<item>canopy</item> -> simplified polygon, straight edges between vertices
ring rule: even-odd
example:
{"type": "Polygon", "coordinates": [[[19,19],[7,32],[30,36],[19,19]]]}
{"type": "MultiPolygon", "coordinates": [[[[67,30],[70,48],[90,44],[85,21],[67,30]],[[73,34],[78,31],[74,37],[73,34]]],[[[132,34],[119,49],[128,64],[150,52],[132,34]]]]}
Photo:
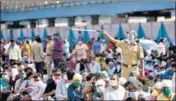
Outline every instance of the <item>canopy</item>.
{"type": "MultiPolygon", "coordinates": [[[[104,34],[100,33],[99,34],[98,38],[104,39],[106,43],[108,43],[108,39],[107,38],[104,34]]],[[[104,30],[103,24],[101,27],[101,30],[104,30]]]]}
{"type": "Polygon", "coordinates": [[[0,29],[0,40],[4,39],[4,37],[2,31],[0,29]]]}
{"type": "Polygon", "coordinates": [[[119,26],[118,32],[116,36],[117,38],[122,40],[126,38],[124,34],[123,29],[120,23],[119,26]]]}
{"type": "Polygon", "coordinates": [[[77,40],[76,42],[76,38],[74,34],[72,29],[70,29],[68,36],[68,40],[70,45],[70,49],[73,49],[76,44],[77,40]]]}
{"type": "Polygon", "coordinates": [[[83,41],[84,43],[88,43],[90,40],[89,34],[87,30],[87,27],[85,27],[85,30],[83,34],[83,41]]]}
{"type": "Polygon", "coordinates": [[[10,38],[8,39],[14,39],[14,37],[12,29],[10,29],[10,38]]]}
{"type": "Polygon", "coordinates": [[[20,37],[17,39],[23,42],[25,38],[23,32],[23,30],[21,28],[20,37]]]}
{"type": "Polygon", "coordinates": [[[31,40],[34,41],[35,35],[34,29],[32,29],[31,36],[31,40]]]}
{"type": "Polygon", "coordinates": [[[138,29],[137,32],[137,37],[138,39],[145,38],[145,33],[143,29],[141,24],[139,23],[138,29]]]}
{"type": "Polygon", "coordinates": [[[164,25],[162,21],[157,37],[156,36],[156,41],[158,41],[158,43],[161,39],[166,38],[169,43],[172,44],[172,42],[168,35],[168,34],[164,25]]]}

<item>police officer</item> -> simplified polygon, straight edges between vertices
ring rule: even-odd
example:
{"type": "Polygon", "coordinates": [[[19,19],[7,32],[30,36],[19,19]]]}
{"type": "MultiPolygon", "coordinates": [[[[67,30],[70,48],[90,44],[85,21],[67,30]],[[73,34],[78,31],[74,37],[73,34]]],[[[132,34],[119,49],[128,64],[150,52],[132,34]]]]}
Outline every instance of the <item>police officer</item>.
{"type": "Polygon", "coordinates": [[[144,55],[142,47],[137,43],[136,44],[136,39],[137,33],[134,31],[127,32],[127,39],[124,41],[116,40],[112,37],[106,32],[101,30],[101,33],[105,35],[109,40],[122,49],[122,62],[121,77],[125,77],[124,78],[128,79],[129,76],[132,71],[134,71],[139,72],[138,67],[138,60],[140,60],[140,72],[141,76],[145,77],[144,76],[144,55]]]}

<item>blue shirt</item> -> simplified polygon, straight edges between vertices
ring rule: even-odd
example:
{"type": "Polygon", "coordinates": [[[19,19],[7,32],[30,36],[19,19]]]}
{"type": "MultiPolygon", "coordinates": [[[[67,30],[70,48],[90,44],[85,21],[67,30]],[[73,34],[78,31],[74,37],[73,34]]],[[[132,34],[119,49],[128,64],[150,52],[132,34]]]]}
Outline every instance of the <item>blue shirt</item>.
{"type": "Polygon", "coordinates": [[[94,42],[92,49],[94,53],[99,53],[101,50],[101,46],[99,42],[94,42]]]}
{"type": "Polygon", "coordinates": [[[169,77],[173,76],[173,72],[174,73],[172,69],[170,68],[169,68],[161,75],[162,79],[169,79],[169,77]]]}

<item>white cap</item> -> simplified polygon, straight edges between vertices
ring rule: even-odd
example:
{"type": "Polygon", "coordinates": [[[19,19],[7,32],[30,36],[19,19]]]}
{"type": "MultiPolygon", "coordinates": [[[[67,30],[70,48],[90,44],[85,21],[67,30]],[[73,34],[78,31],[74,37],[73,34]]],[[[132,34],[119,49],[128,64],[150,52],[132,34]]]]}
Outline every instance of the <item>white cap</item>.
{"type": "Polygon", "coordinates": [[[162,89],[163,85],[162,82],[158,82],[154,84],[153,88],[160,89],[162,89]]]}
{"type": "Polygon", "coordinates": [[[162,87],[167,87],[172,88],[172,81],[170,80],[163,80],[162,83],[162,87]]]}
{"type": "Polygon", "coordinates": [[[75,81],[79,80],[77,81],[82,81],[82,75],[81,75],[78,73],[76,73],[75,75],[74,73],[73,80],[75,81]]]}
{"type": "Polygon", "coordinates": [[[100,85],[105,86],[105,81],[102,79],[99,80],[95,82],[95,86],[96,86],[100,85]]]}

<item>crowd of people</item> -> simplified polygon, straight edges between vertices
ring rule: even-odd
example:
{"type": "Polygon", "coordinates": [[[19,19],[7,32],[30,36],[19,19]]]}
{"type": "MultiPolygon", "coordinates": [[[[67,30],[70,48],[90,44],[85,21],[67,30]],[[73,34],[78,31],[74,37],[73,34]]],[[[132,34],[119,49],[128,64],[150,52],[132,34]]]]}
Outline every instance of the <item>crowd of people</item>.
{"type": "Polygon", "coordinates": [[[26,40],[23,42],[16,41],[12,38],[10,41],[2,40],[0,42],[0,64],[1,68],[0,77],[1,94],[0,95],[1,101],[8,100],[62,100],[74,101],[97,100],[124,100],[128,101],[137,100],[143,101],[148,100],[175,100],[175,83],[176,61],[176,47],[174,46],[167,48],[164,45],[164,39],[161,40],[158,46],[157,55],[154,50],[150,55],[144,50],[142,48],[136,39],[136,35],[134,31],[130,31],[126,40],[120,40],[112,38],[106,31],[100,31],[110,40],[107,44],[104,39],[98,38],[97,39],[93,38],[89,43],[84,43],[82,38],[80,35],[79,40],[72,50],[67,39],[60,39],[56,33],[52,36],[47,36],[46,40],[46,44],[43,44],[43,40],[37,35],[34,40],[26,40]]]}

